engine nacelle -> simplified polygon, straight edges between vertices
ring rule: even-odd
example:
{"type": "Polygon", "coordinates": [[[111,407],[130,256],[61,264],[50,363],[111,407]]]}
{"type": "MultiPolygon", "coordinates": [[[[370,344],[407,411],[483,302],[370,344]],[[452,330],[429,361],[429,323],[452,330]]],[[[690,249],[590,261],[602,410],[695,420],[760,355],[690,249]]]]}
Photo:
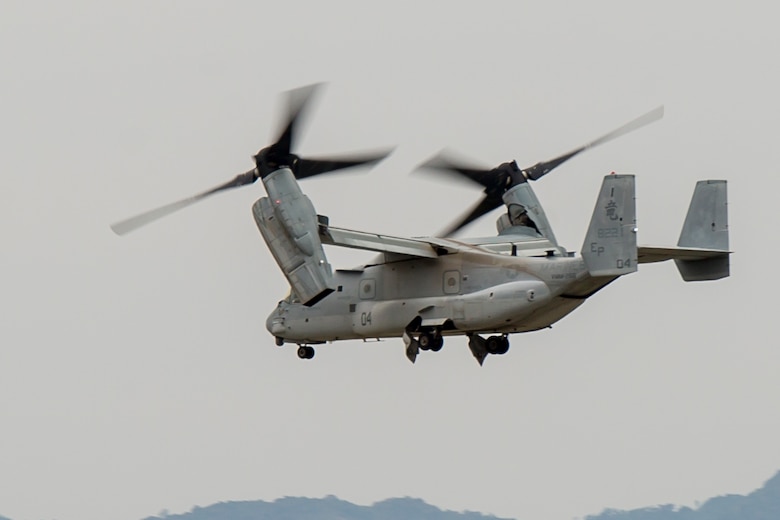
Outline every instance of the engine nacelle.
{"type": "Polygon", "coordinates": [[[302,192],[291,170],[286,168],[281,168],[262,179],[269,196],[257,200],[252,208],[254,218],[259,229],[280,268],[289,282],[294,292],[303,304],[309,306],[313,305],[332,292],[332,271],[324,252],[318,232],[318,219],[313,204],[302,192]]]}

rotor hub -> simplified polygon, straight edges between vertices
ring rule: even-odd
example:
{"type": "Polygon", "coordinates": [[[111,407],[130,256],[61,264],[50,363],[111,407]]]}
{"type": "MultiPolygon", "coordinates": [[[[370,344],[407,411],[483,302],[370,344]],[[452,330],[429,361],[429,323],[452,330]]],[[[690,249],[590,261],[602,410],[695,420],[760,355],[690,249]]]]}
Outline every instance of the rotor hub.
{"type": "Polygon", "coordinates": [[[293,170],[299,159],[297,155],[290,153],[286,153],[277,149],[273,145],[260,150],[254,157],[259,177],[264,178],[273,172],[283,167],[287,167],[293,170]]]}

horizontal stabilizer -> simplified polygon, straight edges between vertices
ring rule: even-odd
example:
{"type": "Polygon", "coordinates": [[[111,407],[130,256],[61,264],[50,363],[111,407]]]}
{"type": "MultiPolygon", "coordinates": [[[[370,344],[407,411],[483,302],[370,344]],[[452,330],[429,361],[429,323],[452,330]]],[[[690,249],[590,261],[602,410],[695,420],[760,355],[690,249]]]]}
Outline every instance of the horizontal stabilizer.
{"type": "Polygon", "coordinates": [[[720,250],[696,248],[668,247],[638,246],[638,259],[640,264],[645,263],[655,263],[670,260],[697,261],[721,257],[731,253],[720,250]]]}

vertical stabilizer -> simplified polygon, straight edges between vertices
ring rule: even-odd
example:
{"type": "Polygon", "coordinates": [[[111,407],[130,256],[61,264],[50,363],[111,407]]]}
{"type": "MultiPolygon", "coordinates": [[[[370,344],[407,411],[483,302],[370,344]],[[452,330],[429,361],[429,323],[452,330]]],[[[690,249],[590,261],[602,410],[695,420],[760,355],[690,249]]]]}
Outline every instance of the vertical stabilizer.
{"type": "Polygon", "coordinates": [[[619,175],[614,174],[605,176],[582,249],[582,255],[591,276],[617,276],[631,273],[637,271],[637,247],[635,193],[635,180],[633,175],[619,175]]]}
{"type": "Polygon", "coordinates": [[[678,247],[693,248],[724,251],[723,255],[701,260],[686,260],[674,259],[681,275],[685,281],[695,281],[714,280],[726,277],[730,275],[728,218],[727,205],[727,182],[723,180],[705,180],[697,182],[678,243],[678,247]]]}

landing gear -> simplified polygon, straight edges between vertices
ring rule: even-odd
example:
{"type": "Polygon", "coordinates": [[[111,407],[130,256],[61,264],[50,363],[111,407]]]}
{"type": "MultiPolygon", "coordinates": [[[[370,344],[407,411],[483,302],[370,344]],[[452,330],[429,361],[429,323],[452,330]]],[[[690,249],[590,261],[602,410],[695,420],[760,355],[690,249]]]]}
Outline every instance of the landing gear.
{"type": "Polygon", "coordinates": [[[315,356],[315,351],[313,347],[303,345],[305,346],[299,346],[298,351],[297,349],[297,354],[300,359],[311,359],[315,356]]]}
{"type": "Polygon", "coordinates": [[[420,334],[418,338],[419,348],[422,350],[430,350],[436,352],[440,351],[444,342],[443,336],[442,338],[440,331],[435,330],[433,331],[427,331],[420,334]]]}
{"type": "Polygon", "coordinates": [[[501,355],[506,354],[509,349],[509,341],[507,336],[501,335],[491,336],[485,339],[476,334],[468,333],[469,341],[468,345],[473,355],[481,366],[488,354],[501,355]]]}
{"type": "Polygon", "coordinates": [[[438,327],[433,328],[429,327],[420,332],[416,339],[412,336],[415,332],[420,330],[420,326],[421,318],[418,317],[405,328],[402,338],[406,347],[406,356],[413,364],[420,350],[439,352],[443,346],[444,340],[441,334],[441,329],[438,327]]]}
{"type": "Polygon", "coordinates": [[[486,349],[489,354],[499,355],[503,355],[507,353],[509,349],[509,342],[507,336],[490,336],[486,341],[486,349]]]}
{"type": "Polygon", "coordinates": [[[427,332],[424,332],[419,335],[418,340],[420,350],[426,350],[424,351],[430,350],[431,346],[433,343],[433,335],[427,332]]]}

